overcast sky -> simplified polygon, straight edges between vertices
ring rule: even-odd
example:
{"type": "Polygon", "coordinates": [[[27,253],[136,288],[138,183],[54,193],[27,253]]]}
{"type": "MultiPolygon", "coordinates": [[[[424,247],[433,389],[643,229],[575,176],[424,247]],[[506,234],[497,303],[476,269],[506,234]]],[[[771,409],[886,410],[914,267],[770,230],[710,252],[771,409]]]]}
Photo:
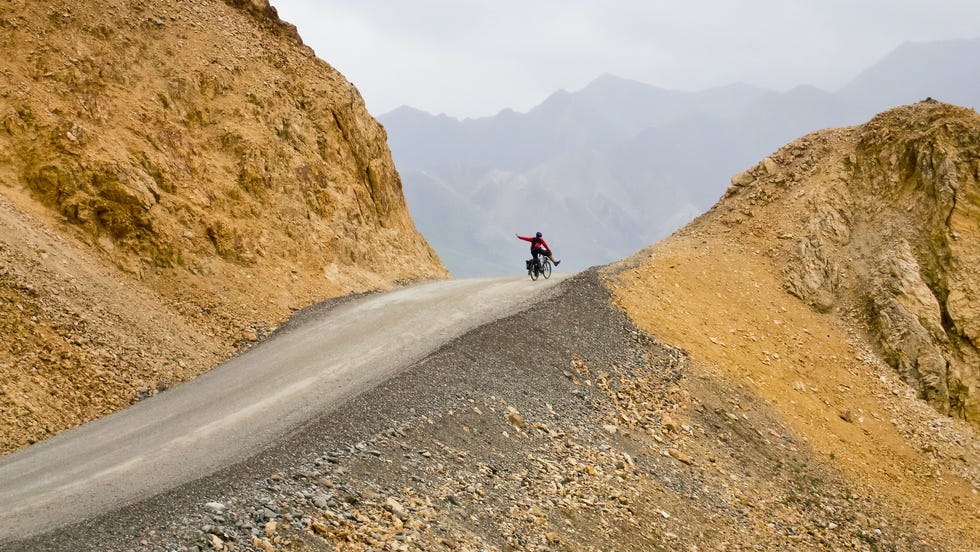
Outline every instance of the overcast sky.
{"type": "Polygon", "coordinates": [[[488,116],[507,108],[525,112],[559,89],[578,90],[602,73],[609,73],[666,88],[692,91],[741,81],[782,91],[800,84],[811,84],[832,92],[903,42],[980,37],[980,0],[374,0],[271,0],[282,18],[296,25],[305,43],[357,86],[375,117],[402,105],[459,117],[488,116]]]}

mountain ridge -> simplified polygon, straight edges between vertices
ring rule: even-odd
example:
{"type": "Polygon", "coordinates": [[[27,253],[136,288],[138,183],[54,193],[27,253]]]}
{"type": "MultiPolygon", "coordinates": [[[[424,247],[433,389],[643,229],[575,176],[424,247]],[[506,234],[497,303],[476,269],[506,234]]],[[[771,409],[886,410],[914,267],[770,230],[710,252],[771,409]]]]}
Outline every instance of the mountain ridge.
{"type": "Polygon", "coordinates": [[[892,106],[909,103],[931,97],[946,102],[976,108],[980,107],[977,92],[980,88],[980,77],[969,71],[957,71],[957,67],[968,64],[980,54],[980,37],[927,42],[906,42],[898,47],[880,61],[857,76],[838,90],[836,94],[866,106],[884,102],[892,106]]]}
{"type": "Polygon", "coordinates": [[[495,182],[503,195],[515,198],[511,205],[488,208],[475,203],[477,218],[467,226],[447,227],[441,220],[418,216],[415,221],[440,251],[444,236],[467,236],[494,261],[477,270],[454,252],[443,255],[450,271],[462,277],[516,273],[521,265],[513,260],[520,251],[504,238],[516,231],[542,231],[557,239],[569,253],[566,266],[579,269],[616,260],[616,254],[603,244],[613,242],[636,250],[671,233],[693,213],[706,210],[724,193],[729,177],[797,137],[816,129],[856,124],[893,105],[853,99],[846,91],[863,87],[872,96],[884,77],[876,76],[874,67],[885,67],[890,88],[917,90],[921,97],[903,97],[903,102],[950,95],[980,104],[980,81],[973,82],[968,72],[937,68],[945,63],[958,68],[971,59],[970,40],[907,46],[854,78],[851,85],[833,93],[805,84],[780,93],[746,85],[733,85],[696,92],[671,91],[605,73],[579,91],[557,91],[526,113],[508,112],[506,116],[459,120],[444,115],[431,125],[426,124],[424,112],[416,111],[415,129],[396,118],[381,114],[397,164],[405,181],[410,210],[430,199],[428,179],[437,178],[459,204],[472,203],[468,190],[495,182]],[[579,222],[592,220],[584,208],[591,200],[593,183],[573,170],[576,155],[602,159],[600,165],[614,168],[616,186],[628,188],[635,204],[615,204],[610,214],[630,223],[601,242],[588,242],[579,222]],[[548,190],[542,204],[560,206],[540,223],[538,211],[528,206],[537,201],[532,189],[548,190]],[[470,227],[490,227],[499,238],[490,242],[472,236],[470,227]],[[930,60],[922,71],[901,73],[902,63],[920,64],[919,58],[930,60]],[[926,69],[953,74],[944,80],[929,79],[926,69]],[[651,214],[642,222],[630,213],[637,209],[651,214]],[[624,162],[616,153],[626,149],[635,153],[624,162]],[[562,174],[562,180],[545,182],[541,177],[562,174]],[[929,83],[935,90],[918,89],[919,82],[929,83]],[[555,169],[564,160],[570,164],[562,170],[555,169]],[[902,54],[910,48],[922,54],[902,54]],[[609,90],[604,98],[598,91],[609,90]]]}

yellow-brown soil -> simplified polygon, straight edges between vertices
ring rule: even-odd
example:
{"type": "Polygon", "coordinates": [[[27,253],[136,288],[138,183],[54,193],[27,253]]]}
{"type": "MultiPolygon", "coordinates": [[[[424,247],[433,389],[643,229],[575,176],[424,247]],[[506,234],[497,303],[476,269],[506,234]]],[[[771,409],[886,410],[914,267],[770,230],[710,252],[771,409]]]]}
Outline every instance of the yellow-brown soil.
{"type": "Polygon", "coordinates": [[[264,1],[198,0],[147,3],[138,1],[35,2],[12,0],[0,13],[0,260],[0,453],[8,452],[112,411],[204,371],[278,325],[294,310],[329,297],[449,275],[410,219],[381,126],[369,116],[355,87],[312,53],[264,1]]]}
{"type": "MultiPolygon", "coordinates": [[[[923,104],[881,116],[866,127],[826,131],[791,144],[767,160],[769,172],[785,180],[772,189],[768,182],[736,183],[726,198],[704,216],[673,236],[612,268],[608,283],[621,307],[646,331],[692,355],[692,371],[752,390],[797,433],[804,436],[812,451],[854,488],[877,498],[884,512],[916,520],[920,530],[956,550],[972,550],[980,540],[980,446],[972,424],[940,414],[920,399],[921,391],[909,386],[885,361],[874,315],[861,310],[861,277],[845,273],[860,263],[835,260],[843,265],[838,296],[808,304],[789,292],[801,257],[795,236],[807,236],[806,222],[819,203],[812,198],[831,194],[830,184],[840,177],[841,157],[859,163],[853,156],[854,143],[894,119],[914,118],[924,126],[950,124],[943,116],[962,118],[975,125],[976,114],[955,108],[923,104]],[[794,158],[798,160],[774,169],[774,159],[794,158]]],[[[886,231],[860,235],[855,231],[848,243],[860,242],[865,251],[894,248],[886,231]]],[[[965,175],[960,190],[975,195],[975,175],[965,175]]],[[[888,198],[877,197],[881,210],[888,210],[888,198]]],[[[850,221],[861,218],[852,211],[850,221]]]]}

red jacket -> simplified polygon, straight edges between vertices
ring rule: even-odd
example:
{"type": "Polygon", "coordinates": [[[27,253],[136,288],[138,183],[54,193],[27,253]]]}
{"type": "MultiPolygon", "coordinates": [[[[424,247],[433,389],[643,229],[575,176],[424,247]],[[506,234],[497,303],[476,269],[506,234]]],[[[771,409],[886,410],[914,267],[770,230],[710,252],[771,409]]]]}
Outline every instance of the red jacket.
{"type": "Polygon", "coordinates": [[[530,246],[532,250],[537,247],[541,247],[550,253],[551,251],[543,238],[539,237],[532,237],[516,236],[520,239],[526,241],[531,242],[531,246],[530,246]]]}

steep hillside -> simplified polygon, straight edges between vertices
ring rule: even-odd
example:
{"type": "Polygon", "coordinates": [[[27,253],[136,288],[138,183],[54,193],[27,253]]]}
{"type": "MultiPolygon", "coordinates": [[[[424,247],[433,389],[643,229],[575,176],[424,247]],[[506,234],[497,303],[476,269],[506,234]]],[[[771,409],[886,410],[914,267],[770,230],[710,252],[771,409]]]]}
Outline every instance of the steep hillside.
{"type": "Polygon", "coordinates": [[[756,168],[735,178],[721,221],[739,221],[739,209],[761,219],[789,245],[781,252],[786,289],[818,310],[844,314],[872,334],[885,359],[938,411],[980,423],[980,277],[980,142],[980,119],[975,112],[930,101],[884,113],[859,129],[820,134],[778,152],[756,168]]]}
{"type": "Polygon", "coordinates": [[[614,267],[609,276],[618,303],[649,333],[691,354],[692,372],[755,393],[853,488],[871,490],[879,503],[930,521],[942,533],[968,532],[952,549],[973,549],[980,506],[980,444],[976,432],[980,414],[977,314],[980,266],[980,185],[978,178],[980,117],[973,111],[932,101],[887,111],[861,126],[816,132],[790,144],[747,171],[735,176],[724,199],[677,234],[614,267]]]}
{"type": "Polygon", "coordinates": [[[42,3],[12,0],[0,12],[0,266],[0,387],[0,452],[6,452],[111,411],[203,371],[278,324],[294,309],[324,298],[448,274],[409,218],[383,129],[369,116],[355,87],[311,52],[266,2],[202,0],[151,3],[125,0],[42,3]]]}

